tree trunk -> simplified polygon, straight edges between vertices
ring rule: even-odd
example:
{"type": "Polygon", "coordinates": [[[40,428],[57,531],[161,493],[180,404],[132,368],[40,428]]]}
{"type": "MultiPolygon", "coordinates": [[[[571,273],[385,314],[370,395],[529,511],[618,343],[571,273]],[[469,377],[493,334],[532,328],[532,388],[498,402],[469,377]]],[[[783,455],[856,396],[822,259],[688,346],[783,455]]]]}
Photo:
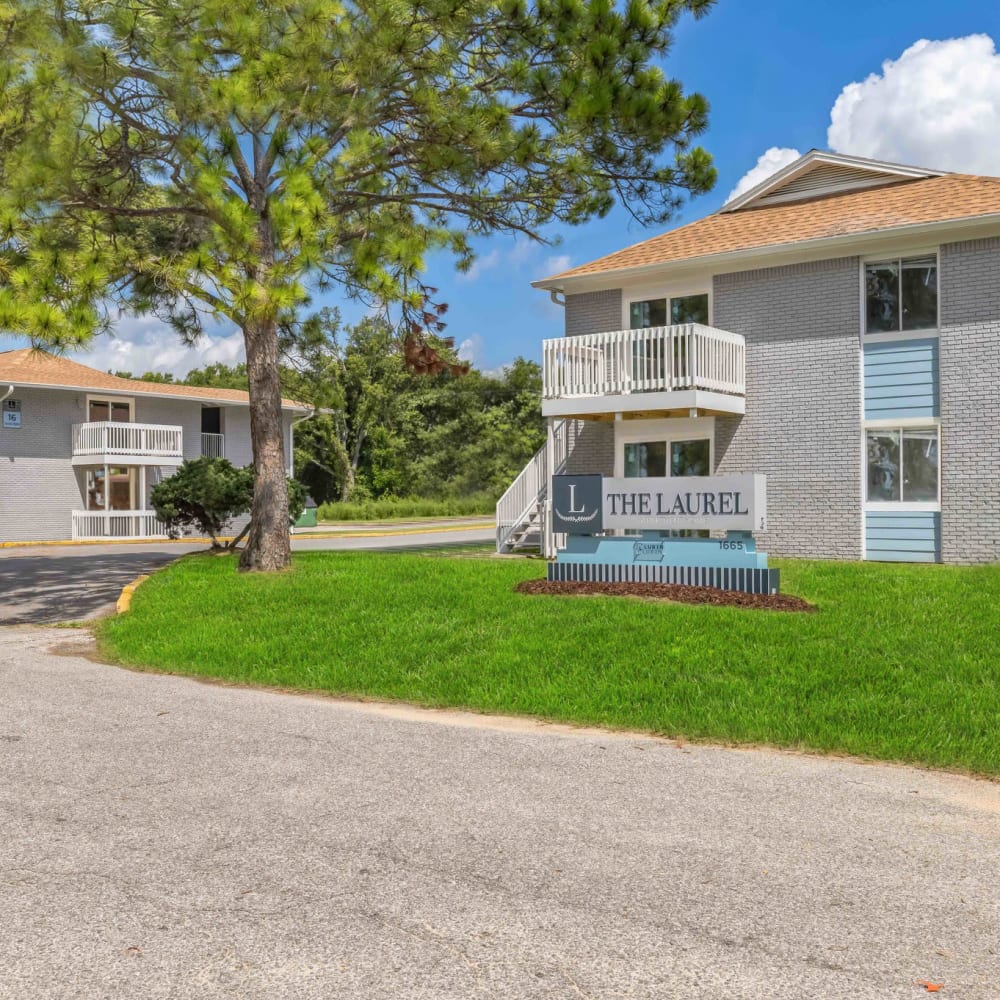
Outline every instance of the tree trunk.
{"type": "Polygon", "coordinates": [[[282,421],[277,324],[273,319],[251,322],[244,328],[249,384],[251,433],[254,467],[254,490],[250,531],[239,564],[240,571],[275,571],[287,568],[290,563],[290,539],[285,455],[282,421]]]}
{"type": "Polygon", "coordinates": [[[351,499],[357,479],[357,472],[360,462],[360,457],[363,444],[366,437],[365,429],[359,429],[355,441],[352,454],[346,467],[346,474],[341,499],[346,502],[351,499]]]}

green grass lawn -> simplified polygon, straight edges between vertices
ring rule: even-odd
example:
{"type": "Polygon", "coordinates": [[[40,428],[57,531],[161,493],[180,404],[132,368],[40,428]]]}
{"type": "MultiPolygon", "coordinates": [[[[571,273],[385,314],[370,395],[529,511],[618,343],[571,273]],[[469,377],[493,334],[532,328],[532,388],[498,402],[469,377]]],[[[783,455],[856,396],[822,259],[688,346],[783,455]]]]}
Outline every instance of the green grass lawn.
{"type": "Polygon", "coordinates": [[[98,631],[103,653],[124,663],[245,683],[465,708],[640,730],[692,740],[771,744],[905,761],[998,775],[1000,766],[1000,566],[971,568],[781,561],[783,589],[818,604],[818,615],[677,605],[620,598],[529,596],[512,592],[517,581],[544,575],[544,562],[435,554],[299,553],[289,573],[270,577],[238,575],[232,557],[189,556],[156,575],[136,593],[131,613],[103,622],[98,631]]]}

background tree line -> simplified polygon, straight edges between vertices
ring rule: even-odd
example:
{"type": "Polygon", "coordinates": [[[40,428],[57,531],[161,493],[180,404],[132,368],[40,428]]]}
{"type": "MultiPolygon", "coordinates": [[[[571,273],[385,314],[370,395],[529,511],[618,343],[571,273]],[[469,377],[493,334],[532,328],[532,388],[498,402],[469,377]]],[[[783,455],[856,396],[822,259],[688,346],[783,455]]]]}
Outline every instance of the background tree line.
{"type": "MultiPolygon", "coordinates": [[[[498,498],[544,441],[545,433],[540,407],[542,384],[539,364],[520,358],[497,374],[470,369],[465,375],[449,364],[436,374],[416,374],[406,362],[399,333],[383,320],[373,318],[342,328],[336,311],[325,310],[283,341],[282,388],[286,396],[317,407],[320,412],[295,427],[294,473],[318,503],[341,500],[362,501],[387,497],[441,499],[480,497],[498,498]]],[[[246,364],[214,364],[190,372],[183,378],[148,372],[140,376],[144,380],[247,390],[246,364]]]]}

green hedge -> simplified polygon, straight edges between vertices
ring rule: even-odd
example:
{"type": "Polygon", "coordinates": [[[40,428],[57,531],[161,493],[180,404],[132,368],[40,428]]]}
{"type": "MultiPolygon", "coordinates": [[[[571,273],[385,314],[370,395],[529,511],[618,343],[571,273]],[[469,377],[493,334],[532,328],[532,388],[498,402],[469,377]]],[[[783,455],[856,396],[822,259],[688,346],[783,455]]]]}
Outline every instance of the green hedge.
{"type": "Polygon", "coordinates": [[[366,521],[405,518],[447,517],[481,515],[492,515],[495,510],[496,500],[488,494],[479,494],[468,497],[440,500],[413,498],[385,498],[354,503],[344,502],[323,503],[316,512],[320,521],[366,521]]]}

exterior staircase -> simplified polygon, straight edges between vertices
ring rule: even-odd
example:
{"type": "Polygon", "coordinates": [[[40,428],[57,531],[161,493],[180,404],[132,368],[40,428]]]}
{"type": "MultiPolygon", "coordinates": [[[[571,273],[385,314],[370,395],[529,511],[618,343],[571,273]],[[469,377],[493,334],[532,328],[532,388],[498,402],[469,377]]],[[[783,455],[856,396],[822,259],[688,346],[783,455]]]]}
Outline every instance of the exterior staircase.
{"type": "Polygon", "coordinates": [[[497,503],[496,512],[497,552],[509,553],[533,549],[539,550],[546,555],[551,554],[552,545],[546,529],[549,476],[562,472],[565,468],[569,438],[567,420],[550,421],[547,443],[539,449],[497,503]]]}

